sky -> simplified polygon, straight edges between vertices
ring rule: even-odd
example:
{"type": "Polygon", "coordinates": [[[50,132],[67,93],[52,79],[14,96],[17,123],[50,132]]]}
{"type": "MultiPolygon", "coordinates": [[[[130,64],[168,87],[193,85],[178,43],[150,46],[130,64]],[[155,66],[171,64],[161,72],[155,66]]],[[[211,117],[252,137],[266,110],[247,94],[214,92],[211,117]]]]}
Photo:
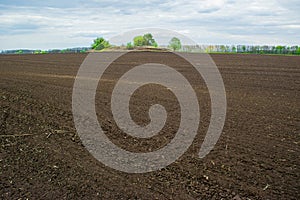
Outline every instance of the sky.
{"type": "Polygon", "coordinates": [[[11,49],[48,49],[89,46],[96,37],[102,37],[109,39],[127,31],[148,27],[172,30],[185,35],[200,44],[224,44],[228,45],[235,44],[266,45],[300,45],[300,0],[191,0],[187,1],[181,0],[135,0],[127,1],[105,0],[52,0],[47,1],[35,0],[18,1],[14,0],[0,0],[0,50],[11,49]]]}

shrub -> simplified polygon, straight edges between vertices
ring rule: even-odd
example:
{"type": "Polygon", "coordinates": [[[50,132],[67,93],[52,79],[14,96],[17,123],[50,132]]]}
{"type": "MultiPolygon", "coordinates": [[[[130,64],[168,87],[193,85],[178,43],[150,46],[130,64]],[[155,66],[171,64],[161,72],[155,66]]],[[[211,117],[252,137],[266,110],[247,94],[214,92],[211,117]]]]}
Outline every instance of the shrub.
{"type": "Polygon", "coordinates": [[[129,42],[128,44],[127,42],[126,48],[129,49],[133,49],[133,46],[131,42],[129,42]]]}
{"type": "Polygon", "coordinates": [[[98,38],[97,38],[93,41],[95,42],[91,45],[92,47],[92,49],[96,50],[100,50],[110,47],[110,46],[109,42],[102,37],[98,38]]]}

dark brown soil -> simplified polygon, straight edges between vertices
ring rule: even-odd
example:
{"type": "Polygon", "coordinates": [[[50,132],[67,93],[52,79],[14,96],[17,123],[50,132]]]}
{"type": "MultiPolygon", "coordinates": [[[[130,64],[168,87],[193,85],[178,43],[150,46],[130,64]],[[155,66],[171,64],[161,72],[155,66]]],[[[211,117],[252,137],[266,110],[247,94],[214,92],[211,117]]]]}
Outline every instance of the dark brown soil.
{"type": "MultiPolygon", "coordinates": [[[[223,76],[227,96],[228,108],[225,126],[221,137],[212,152],[203,159],[196,157],[209,123],[210,111],[210,101],[206,87],[200,77],[196,77],[194,72],[182,63],[173,59],[170,53],[140,52],[132,52],[130,58],[117,62],[106,71],[104,80],[115,80],[132,60],[138,60],[146,56],[150,59],[159,59],[163,62],[170,61],[186,76],[190,77],[190,81],[197,93],[199,99],[201,112],[201,122],[198,134],[192,146],[180,159],[162,170],[144,174],[128,174],[108,168],[92,157],[82,144],[75,130],[71,108],[72,88],[77,71],[87,54],[12,55],[0,55],[0,198],[5,199],[131,199],[300,199],[300,84],[300,56],[230,55],[211,55],[223,76]]],[[[155,85],[149,85],[139,89],[134,95],[130,107],[133,119],[140,125],[149,123],[147,112],[150,105],[154,103],[161,103],[172,114],[161,134],[149,140],[129,137],[116,127],[109,109],[109,92],[114,82],[103,81],[104,88],[98,87],[96,102],[98,118],[108,137],[116,144],[131,151],[149,152],[162,147],[171,140],[178,127],[178,103],[172,94],[166,88],[155,85]]]]}

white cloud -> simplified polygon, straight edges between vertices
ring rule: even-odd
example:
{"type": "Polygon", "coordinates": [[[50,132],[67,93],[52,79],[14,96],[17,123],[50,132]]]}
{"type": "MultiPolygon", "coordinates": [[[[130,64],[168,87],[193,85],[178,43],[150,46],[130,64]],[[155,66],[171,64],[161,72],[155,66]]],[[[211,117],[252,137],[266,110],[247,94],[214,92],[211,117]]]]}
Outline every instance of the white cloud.
{"type": "Polygon", "coordinates": [[[188,36],[199,43],[208,44],[279,44],[300,45],[300,39],[298,35],[300,31],[300,14],[296,11],[300,4],[297,0],[288,1],[270,0],[246,0],[242,1],[232,0],[192,0],[188,2],[181,0],[172,0],[160,1],[156,0],[144,1],[139,0],[133,1],[100,0],[88,1],[75,1],[72,5],[63,0],[48,5],[44,2],[39,5],[33,4],[31,0],[16,6],[4,1],[8,5],[0,5],[0,49],[29,48],[61,48],[79,46],[89,46],[93,39],[98,36],[109,38],[121,32],[138,28],[153,27],[170,29],[175,30],[188,36]]]}

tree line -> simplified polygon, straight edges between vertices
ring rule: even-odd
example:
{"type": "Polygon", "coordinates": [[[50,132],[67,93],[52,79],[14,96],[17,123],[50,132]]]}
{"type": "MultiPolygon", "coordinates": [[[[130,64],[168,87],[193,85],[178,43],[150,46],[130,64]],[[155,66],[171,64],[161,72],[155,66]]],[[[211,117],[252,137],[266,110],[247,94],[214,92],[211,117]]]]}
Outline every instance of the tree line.
{"type": "MultiPolygon", "coordinates": [[[[136,47],[152,47],[157,48],[158,46],[158,44],[151,33],[147,33],[143,35],[139,35],[134,37],[132,42],[129,42],[126,44],[126,48],[128,49],[132,49],[136,47]]],[[[112,47],[112,46],[107,39],[106,41],[103,37],[99,37],[94,40],[92,45],[91,46],[92,49],[97,50],[101,50],[106,49],[112,47]]],[[[173,51],[178,50],[182,49],[181,42],[178,38],[174,37],[169,41],[168,49],[169,48],[173,50],[173,51]]],[[[121,45],[124,46],[125,46],[125,45],[121,45]]]]}
{"type": "MultiPolygon", "coordinates": [[[[191,52],[215,53],[240,53],[261,54],[285,54],[300,55],[300,46],[287,46],[279,45],[275,46],[269,45],[182,45],[180,39],[176,37],[174,37],[169,41],[168,45],[161,45],[160,47],[168,48],[174,51],[191,52]]],[[[153,37],[151,33],[146,34],[133,37],[133,42],[128,42],[126,46],[127,49],[132,49],[135,47],[148,46],[155,47],[159,46],[153,37]]],[[[100,50],[111,47],[108,41],[101,37],[94,40],[94,42],[91,49],[100,50]]]]}
{"type": "MultiPolygon", "coordinates": [[[[300,55],[300,46],[287,46],[279,45],[275,46],[269,45],[182,45],[180,39],[176,37],[172,37],[167,45],[158,45],[158,44],[151,33],[145,33],[147,34],[135,36],[132,40],[132,42],[128,42],[125,47],[125,45],[120,46],[127,49],[133,49],[137,47],[148,47],[157,48],[157,47],[169,49],[173,51],[190,52],[215,53],[238,53],[261,54],[283,54],[300,55]]],[[[110,44],[110,42],[102,37],[97,37],[99,38],[94,39],[90,47],[84,47],[63,49],[41,50],[28,50],[24,49],[14,50],[5,50],[0,53],[6,54],[34,54],[57,53],[84,53],[92,49],[93,50],[101,51],[102,50],[117,47],[110,44]]]]}
{"type": "Polygon", "coordinates": [[[194,46],[185,46],[184,45],[183,50],[189,52],[195,52],[200,51],[198,52],[215,53],[241,53],[260,54],[285,54],[300,55],[300,46],[288,46],[276,45],[278,46],[270,45],[206,45],[198,46],[200,45],[196,45],[194,46]]]}
{"type": "Polygon", "coordinates": [[[43,50],[35,49],[25,49],[7,50],[2,50],[0,53],[3,54],[40,54],[57,53],[85,53],[91,49],[90,47],[78,47],[74,48],[58,49],[43,50]]]}

